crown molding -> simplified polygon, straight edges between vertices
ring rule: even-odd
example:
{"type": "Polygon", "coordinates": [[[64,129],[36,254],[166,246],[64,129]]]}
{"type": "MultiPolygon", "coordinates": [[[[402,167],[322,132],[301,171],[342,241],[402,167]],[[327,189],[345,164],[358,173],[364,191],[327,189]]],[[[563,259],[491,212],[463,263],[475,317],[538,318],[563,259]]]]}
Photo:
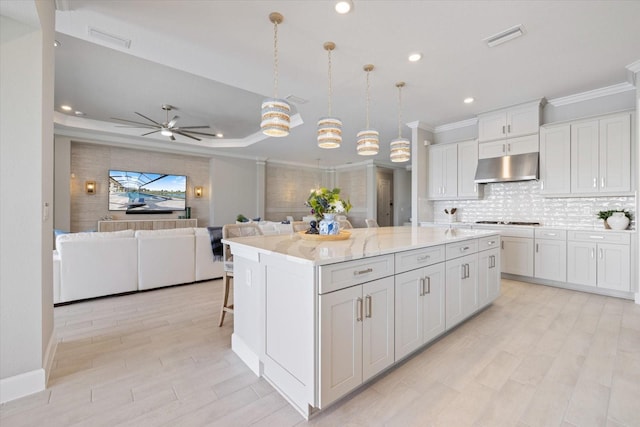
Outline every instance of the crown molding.
{"type": "Polygon", "coordinates": [[[640,60],[638,60],[626,66],[625,68],[632,72],[636,73],[640,72],[640,60]]]}
{"type": "Polygon", "coordinates": [[[628,79],[629,83],[637,87],[638,85],[638,75],[640,72],[640,60],[638,60],[626,66],[628,79]]]}
{"type": "Polygon", "coordinates": [[[434,133],[439,133],[456,129],[468,127],[477,125],[478,121],[478,117],[474,117],[474,118],[446,124],[435,127],[434,133]]]}
{"type": "Polygon", "coordinates": [[[433,132],[434,132],[434,128],[433,126],[421,121],[416,121],[407,123],[406,122],[406,126],[412,129],[418,128],[422,130],[433,132]]]}
{"type": "Polygon", "coordinates": [[[601,88],[575,94],[563,97],[556,98],[547,100],[549,104],[555,107],[567,105],[585,101],[599,98],[604,96],[608,96],[633,90],[635,90],[634,86],[628,82],[621,83],[601,88]]]}

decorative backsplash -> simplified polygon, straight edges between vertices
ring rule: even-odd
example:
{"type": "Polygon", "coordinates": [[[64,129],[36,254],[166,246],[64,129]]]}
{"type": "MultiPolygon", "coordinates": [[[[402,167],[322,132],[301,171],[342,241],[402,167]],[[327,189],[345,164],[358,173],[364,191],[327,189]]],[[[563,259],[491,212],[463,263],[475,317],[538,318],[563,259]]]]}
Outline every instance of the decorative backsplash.
{"type": "Polygon", "coordinates": [[[435,222],[445,222],[449,220],[444,210],[456,207],[456,220],[462,222],[472,222],[483,220],[516,221],[539,222],[544,226],[559,226],[602,227],[602,220],[598,219],[597,214],[600,210],[625,209],[633,213],[634,218],[629,227],[635,229],[636,220],[635,203],[635,196],[600,197],[580,198],[546,198],[540,195],[539,183],[535,181],[485,184],[484,193],[484,199],[478,200],[433,201],[434,217],[435,222]]]}

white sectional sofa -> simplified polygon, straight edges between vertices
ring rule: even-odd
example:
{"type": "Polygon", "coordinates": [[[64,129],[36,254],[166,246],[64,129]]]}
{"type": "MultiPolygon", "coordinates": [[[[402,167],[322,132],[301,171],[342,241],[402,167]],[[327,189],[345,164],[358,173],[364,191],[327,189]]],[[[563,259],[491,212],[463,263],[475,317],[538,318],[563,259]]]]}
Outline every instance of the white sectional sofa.
{"type": "Polygon", "coordinates": [[[54,303],[59,303],[179,284],[223,277],[223,262],[214,260],[208,230],[204,228],[183,228],[164,230],[127,230],[114,232],[74,233],[57,236],[54,254],[54,303]]]}

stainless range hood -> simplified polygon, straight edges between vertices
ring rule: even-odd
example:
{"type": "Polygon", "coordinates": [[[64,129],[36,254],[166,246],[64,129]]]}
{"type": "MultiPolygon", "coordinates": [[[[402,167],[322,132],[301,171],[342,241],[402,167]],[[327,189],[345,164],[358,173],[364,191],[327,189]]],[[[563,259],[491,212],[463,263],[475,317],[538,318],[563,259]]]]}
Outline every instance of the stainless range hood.
{"type": "Polygon", "coordinates": [[[491,158],[480,159],[479,158],[474,183],[485,183],[508,182],[534,180],[538,180],[538,169],[539,153],[535,152],[516,155],[491,158]]]}

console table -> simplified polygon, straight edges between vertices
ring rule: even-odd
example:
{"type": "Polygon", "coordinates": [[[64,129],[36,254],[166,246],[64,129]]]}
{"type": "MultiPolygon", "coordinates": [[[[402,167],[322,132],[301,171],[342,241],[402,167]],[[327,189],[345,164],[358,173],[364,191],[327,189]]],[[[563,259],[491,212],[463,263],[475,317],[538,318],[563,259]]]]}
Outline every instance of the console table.
{"type": "Polygon", "coordinates": [[[98,221],[98,232],[105,232],[118,231],[130,229],[135,230],[153,230],[178,228],[197,227],[197,219],[194,218],[190,219],[169,219],[147,220],[114,220],[98,221]]]}

